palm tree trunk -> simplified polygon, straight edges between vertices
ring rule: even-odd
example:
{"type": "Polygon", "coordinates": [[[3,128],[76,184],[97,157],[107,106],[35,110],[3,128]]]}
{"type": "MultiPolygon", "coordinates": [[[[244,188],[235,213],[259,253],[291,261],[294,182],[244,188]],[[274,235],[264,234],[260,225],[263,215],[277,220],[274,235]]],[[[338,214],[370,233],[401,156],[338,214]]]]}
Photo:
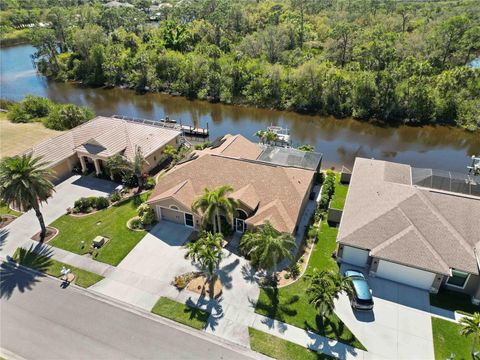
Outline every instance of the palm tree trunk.
{"type": "Polygon", "coordinates": [[[43,243],[46,235],[46,231],[47,231],[42,213],[40,211],[38,204],[37,204],[33,207],[37,218],[39,222],[41,227],[40,238],[40,243],[43,243]]]}
{"type": "Polygon", "coordinates": [[[220,233],[222,232],[221,227],[221,222],[220,215],[218,211],[218,208],[216,211],[217,216],[216,214],[216,219],[218,222],[218,232],[220,233]]]}
{"type": "Polygon", "coordinates": [[[472,346],[472,359],[473,359],[477,358],[475,356],[475,348],[477,337],[478,336],[474,336],[474,338],[472,346]]]}
{"type": "Polygon", "coordinates": [[[209,287],[210,299],[214,299],[214,294],[215,288],[214,290],[215,282],[215,275],[213,274],[209,274],[209,287]]]}

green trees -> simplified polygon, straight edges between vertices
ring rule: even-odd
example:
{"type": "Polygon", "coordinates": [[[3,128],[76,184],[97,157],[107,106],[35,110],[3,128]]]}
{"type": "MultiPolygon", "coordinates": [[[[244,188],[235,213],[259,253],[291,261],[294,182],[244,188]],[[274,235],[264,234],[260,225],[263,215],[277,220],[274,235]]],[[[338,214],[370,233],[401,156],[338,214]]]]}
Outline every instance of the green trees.
{"type": "Polygon", "coordinates": [[[335,303],[334,305],[335,300],[339,298],[340,293],[344,291],[350,295],[353,293],[353,286],[351,280],[338,273],[330,271],[323,271],[319,273],[316,273],[309,278],[310,283],[306,291],[309,301],[319,312],[323,319],[334,311],[335,303]]]}
{"type": "Polygon", "coordinates": [[[293,257],[292,253],[296,246],[294,238],[291,234],[283,233],[278,233],[268,221],[267,222],[254,231],[248,231],[241,237],[240,247],[245,254],[249,257],[254,265],[271,273],[272,278],[276,283],[276,278],[275,274],[277,270],[278,263],[285,259],[293,261],[293,257]]]}
{"type": "Polygon", "coordinates": [[[460,331],[463,336],[473,336],[472,351],[472,357],[473,359],[477,358],[478,354],[475,350],[475,346],[477,341],[480,336],[480,313],[476,312],[473,317],[467,316],[461,318],[459,323],[463,326],[460,331]]]}
{"type": "Polygon", "coordinates": [[[214,234],[222,232],[221,223],[221,215],[228,221],[226,222],[230,222],[237,206],[237,202],[233,199],[228,197],[229,193],[233,192],[233,188],[229,185],[224,185],[211,190],[205,187],[204,193],[195,199],[192,205],[192,210],[196,212],[201,211],[204,227],[211,225],[213,226],[213,230],[214,234]]]}
{"type": "Polygon", "coordinates": [[[216,273],[223,255],[222,248],[223,236],[219,233],[213,234],[204,230],[200,235],[199,239],[194,242],[187,243],[186,248],[187,251],[185,257],[190,259],[199,265],[206,275],[210,286],[210,295],[212,299],[214,296],[214,286],[216,278],[216,273]]]}
{"type": "Polygon", "coordinates": [[[94,114],[89,108],[83,107],[83,108],[73,104],[67,104],[65,105],[56,105],[52,106],[52,109],[45,120],[44,125],[49,128],[56,130],[68,130],[80,125],[85,122],[93,118],[94,114]]]}
{"type": "Polygon", "coordinates": [[[40,210],[40,204],[47,201],[54,190],[54,186],[50,180],[53,175],[52,171],[46,168],[47,163],[42,162],[40,157],[34,158],[29,153],[19,156],[3,158],[0,162],[0,199],[8,204],[15,204],[22,207],[25,210],[33,209],[41,227],[40,238],[40,242],[44,241],[46,233],[46,228],[43,216],[40,210]]]}
{"type": "MultiPolygon", "coordinates": [[[[147,24],[142,2],[135,8],[110,8],[87,5],[81,7],[53,8],[44,16],[51,19],[52,29],[39,28],[32,31],[32,43],[37,49],[34,59],[40,72],[58,80],[76,80],[90,85],[125,86],[139,91],[161,91],[174,92],[188,97],[304,112],[382,121],[386,124],[413,123],[448,123],[474,130],[478,128],[475,111],[475,101],[480,95],[478,80],[480,71],[464,66],[480,55],[480,29],[476,15],[480,10],[478,1],[470,0],[446,3],[427,1],[404,5],[389,1],[382,2],[293,0],[285,2],[222,1],[181,2],[171,9],[168,20],[160,22],[157,28],[147,24]],[[470,73],[469,79],[462,84],[447,74],[453,71],[470,73]],[[447,77],[452,79],[447,93],[438,85],[447,77]]],[[[28,16],[19,12],[13,22],[28,16]]]]}

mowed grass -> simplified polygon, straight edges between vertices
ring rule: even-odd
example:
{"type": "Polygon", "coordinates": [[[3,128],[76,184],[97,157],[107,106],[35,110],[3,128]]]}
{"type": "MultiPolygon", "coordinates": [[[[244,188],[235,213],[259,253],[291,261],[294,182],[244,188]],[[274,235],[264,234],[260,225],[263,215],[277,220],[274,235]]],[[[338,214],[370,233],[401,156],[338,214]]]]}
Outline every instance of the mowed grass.
{"type": "Polygon", "coordinates": [[[86,288],[98,282],[103,279],[103,276],[81,269],[59,261],[52,259],[48,256],[44,256],[36,253],[30,249],[18,248],[13,257],[16,262],[22,265],[58,278],[62,276],[60,272],[63,266],[70,269],[75,276],[74,284],[86,288]]]}
{"type": "Polygon", "coordinates": [[[281,288],[266,289],[261,289],[255,311],[259,314],[267,316],[307,330],[310,330],[324,336],[332,339],[336,339],[359,349],[365,349],[362,345],[340,319],[335,314],[329,315],[324,322],[318,312],[309,302],[306,292],[308,285],[305,275],[312,275],[315,271],[330,270],[335,272],[339,271],[338,265],[331,255],[336,246],[337,227],[330,227],[325,220],[321,225],[321,230],[318,241],[315,246],[312,253],[304,276],[291,285],[281,288]]]}
{"type": "Polygon", "coordinates": [[[161,297],[154,306],[151,311],[154,314],[162,316],[191,327],[197,329],[203,329],[207,320],[209,316],[208,312],[203,310],[188,306],[188,305],[180,303],[165,297],[161,297]]]}
{"type": "Polygon", "coordinates": [[[0,215],[11,215],[20,216],[22,213],[19,212],[11,209],[10,208],[9,206],[2,203],[0,203],[0,215]]]}
{"type": "Polygon", "coordinates": [[[126,224],[128,220],[137,214],[136,209],[143,202],[148,199],[149,193],[144,193],[119,204],[86,216],[78,217],[69,215],[65,215],[54,221],[51,225],[59,230],[59,234],[48,244],[72,252],[82,255],[88,252],[93,240],[97,236],[103,236],[111,239],[101,248],[93,259],[116,266],[147,233],[144,231],[133,231],[127,228],[126,224]],[[82,241],[86,244],[82,248],[82,241]]]}
{"type": "MultiPolygon", "coordinates": [[[[440,360],[450,359],[451,354],[455,354],[455,360],[471,360],[472,358],[471,352],[473,341],[473,336],[465,337],[460,334],[461,325],[456,323],[434,317],[432,317],[432,328],[434,344],[435,359],[440,360]]],[[[480,344],[477,344],[476,351],[480,351],[480,344]]]]}
{"type": "Polygon", "coordinates": [[[348,190],[348,185],[342,184],[340,182],[340,175],[338,172],[336,175],[335,187],[335,191],[331,201],[330,206],[331,208],[343,210],[345,202],[348,190]]]}
{"type": "Polygon", "coordinates": [[[44,140],[61,134],[62,132],[45,128],[41,122],[21,123],[13,123],[6,119],[6,113],[1,113],[0,122],[0,158],[19,154],[30,148],[34,145],[44,140]]]}
{"type": "Polygon", "coordinates": [[[430,294],[430,304],[433,306],[462,313],[471,315],[475,312],[480,312],[480,306],[472,304],[470,295],[443,289],[441,289],[438,294],[430,294]]]}
{"type": "Polygon", "coordinates": [[[319,353],[308,349],[296,344],[258,330],[251,328],[249,328],[250,343],[251,349],[255,351],[279,360],[325,360],[336,359],[328,355],[319,353]]]}

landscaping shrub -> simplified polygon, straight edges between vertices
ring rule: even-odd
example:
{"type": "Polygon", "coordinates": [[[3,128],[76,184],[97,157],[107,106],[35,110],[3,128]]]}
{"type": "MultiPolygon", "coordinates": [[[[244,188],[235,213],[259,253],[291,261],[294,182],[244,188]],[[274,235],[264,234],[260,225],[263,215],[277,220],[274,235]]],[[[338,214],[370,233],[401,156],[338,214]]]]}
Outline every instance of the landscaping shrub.
{"type": "Polygon", "coordinates": [[[89,197],[82,197],[74,202],[74,208],[79,210],[77,211],[85,213],[90,211],[95,200],[92,200],[95,198],[89,197]]]}
{"type": "Polygon", "coordinates": [[[144,188],[147,190],[153,189],[155,187],[156,183],[154,178],[149,176],[145,182],[144,188]]]}
{"type": "Polygon", "coordinates": [[[97,197],[96,199],[95,197],[95,202],[94,207],[98,210],[104,209],[108,207],[110,204],[110,202],[108,198],[106,197],[97,197]]]}
{"type": "Polygon", "coordinates": [[[132,220],[130,220],[130,227],[134,229],[139,229],[143,228],[143,226],[140,217],[136,216],[137,217],[132,218],[132,220]]]}
{"type": "Polygon", "coordinates": [[[313,225],[311,225],[308,230],[308,238],[316,238],[319,232],[319,228],[313,225]]]}
{"type": "Polygon", "coordinates": [[[85,107],[80,107],[76,105],[72,104],[67,104],[65,105],[58,105],[54,106],[48,116],[44,121],[44,125],[48,128],[56,130],[68,130],[73,128],[91,119],[95,115],[89,108],[85,107]]]}
{"type": "Polygon", "coordinates": [[[328,208],[328,205],[333,194],[335,190],[335,174],[332,170],[328,170],[326,174],[326,177],[323,184],[319,207],[324,210],[328,208]]]}
{"type": "Polygon", "coordinates": [[[113,202],[117,202],[121,200],[122,196],[121,196],[120,192],[117,191],[113,192],[110,196],[110,200],[113,204],[113,202]]]}
{"type": "Polygon", "coordinates": [[[146,205],[145,203],[140,205],[137,209],[138,216],[139,216],[143,225],[150,225],[155,221],[155,217],[153,209],[147,204],[146,205]]]}
{"type": "Polygon", "coordinates": [[[121,181],[123,185],[129,188],[132,188],[138,186],[138,180],[134,173],[129,171],[123,174],[122,177],[121,181]]]}
{"type": "Polygon", "coordinates": [[[293,262],[288,269],[289,274],[295,279],[299,276],[301,271],[300,267],[297,262],[293,262]]]}
{"type": "Polygon", "coordinates": [[[15,103],[14,101],[6,99],[0,99],[0,108],[5,110],[9,110],[15,103]]]}
{"type": "Polygon", "coordinates": [[[29,95],[27,95],[24,100],[18,103],[13,104],[10,106],[8,116],[9,120],[15,123],[22,123],[31,121],[34,119],[47,116],[50,112],[52,108],[53,104],[50,100],[45,98],[29,95]]]}

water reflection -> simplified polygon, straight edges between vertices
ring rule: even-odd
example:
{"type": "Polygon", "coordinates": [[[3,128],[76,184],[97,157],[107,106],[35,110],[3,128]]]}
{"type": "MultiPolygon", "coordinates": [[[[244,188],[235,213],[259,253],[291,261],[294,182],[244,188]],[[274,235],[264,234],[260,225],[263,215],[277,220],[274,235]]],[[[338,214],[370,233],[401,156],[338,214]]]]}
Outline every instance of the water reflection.
{"type": "Polygon", "coordinates": [[[272,124],[289,127],[295,145],[307,143],[313,145],[324,154],[324,166],[337,166],[343,165],[351,167],[356,156],[390,160],[406,163],[421,167],[432,167],[464,172],[468,161],[467,156],[480,153],[480,133],[472,134],[459,129],[444,127],[403,127],[393,128],[381,127],[351,119],[338,119],[247,107],[233,106],[197,101],[161,94],[151,94],[139,95],[130,90],[118,89],[87,88],[76,84],[51,82],[33,72],[30,57],[33,47],[26,45],[0,49],[1,61],[1,97],[19,100],[29,93],[48,97],[57,102],[71,102],[80,105],[89,105],[98,115],[108,115],[117,114],[156,119],[168,116],[186,123],[204,126],[209,125],[212,138],[228,133],[239,133],[254,140],[254,133],[258,130],[272,124]]]}

